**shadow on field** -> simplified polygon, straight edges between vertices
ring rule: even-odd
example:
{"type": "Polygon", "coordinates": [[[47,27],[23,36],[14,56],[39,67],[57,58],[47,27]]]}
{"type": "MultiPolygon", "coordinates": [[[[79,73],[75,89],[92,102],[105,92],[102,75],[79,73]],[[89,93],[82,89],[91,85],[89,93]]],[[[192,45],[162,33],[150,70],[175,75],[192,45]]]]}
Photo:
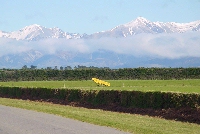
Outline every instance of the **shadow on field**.
{"type": "Polygon", "coordinates": [[[128,108],[122,107],[115,105],[103,106],[105,105],[100,106],[96,106],[89,104],[85,103],[69,102],[52,99],[50,100],[38,100],[36,101],[48,102],[56,104],[67,105],[77,107],[81,107],[91,109],[100,109],[108,111],[126,113],[135,114],[152,116],[153,117],[157,117],[166,119],[171,120],[186,122],[200,124],[200,109],[193,109],[185,107],[186,108],[181,108],[177,109],[173,108],[165,109],[152,109],[144,108],[146,109],[140,108],[128,108]]]}
{"type": "MultiPolygon", "coordinates": [[[[128,113],[132,114],[147,115],[153,117],[157,117],[166,119],[171,120],[186,122],[200,124],[200,108],[198,109],[186,108],[188,107],[176,109],[174,108],[164,109],[160,109],[136,108],[126,108],[121,106],[115,105],[107,105],[95,106],[87,103],[69,102],[63,100],[51,99],[47,99],[29,98],[25,98],[27,97],[21,99],[25,100],[29,100],[33,101],[46,102],[55,104],[66,105],[77,107],[81,107],[91,109],[98,109],[115,112],[128,113]]],[[[8,98],[12,98],[11,97],[5,96],[1,96],[0,94],[0,97],[8,98]]],[[[14,99],[16,99],[15,97],[14,99]]]]}

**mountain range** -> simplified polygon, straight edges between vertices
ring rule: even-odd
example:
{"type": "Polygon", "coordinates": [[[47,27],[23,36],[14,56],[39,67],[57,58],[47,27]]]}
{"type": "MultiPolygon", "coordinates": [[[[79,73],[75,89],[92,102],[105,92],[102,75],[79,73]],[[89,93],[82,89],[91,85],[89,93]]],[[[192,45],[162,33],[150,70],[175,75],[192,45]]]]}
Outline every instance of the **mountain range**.
{"type": "MultiPolygon", "coordinates": [[[[200,33],[200,21],[196,21],[187,23],[163,22],[152,22],[142,17],[139,17],[134,20],[125,24],[117,26],[109,30],[88,35],[88,34],[71,33],[65,32],[58,28],[48,28],[35,24],[23,28],[17,31],[9,32],[0,31],[0,46],[2,50],[0,57],[0,68],[19,68],[25,65],[35,65],[39,67],[58,66],[75,66],[79,65],[92,66],[117,68],[124,67],[200,67],[200,54],[192,55],[184,55],[185,50],[184,48],[190,44],[196,44],[193,49],[200,48],[200,33]],[[160,45],[157,45],[158,43],[163,44],[167,44],[166,46],[161,46],[167,48],[172,47],[176,42],[180,49],[184,49],[184,51],[177,53],[183,54],[182,55],[174,58],[169,56],[162,56],[162,52],[158,52],[152,55],[148,55],[154,51],[145,50],[143,45],[145,38],[151,38],[145,47],[148,47],[155,50],[160,49],[160,45]],[[44,52],[45,49],[54,46],[64,46],[65,49],[56,48],[55,52],[52,53],[48,52],[44,52]],[[86,52],[82,52],[80,46],[82,42],[87,49],[90,49],[86,52]],[[126,44],[132,44],[134,50],[131,51],[126,44]],[[13,50],[11,52],[7,49],[15,49],[16,45],[18,47],[17,53],[13,50]],[[51,45],[46,44],[46,47],[42,46],[42,43],[48,43],[49,41],[51,45]],[[125,50],[123,52],[121,48],[124,43],[125,50]],[[69,50],[67,44],[71,44],[71,49],[69,50]],[[72,48],[76,50],[79,46],[80,51],[74,51],[72,48]],[[7,53],[3,51],[4,47],[8,51],[7,53]],[[119,52],[112,47],[118,48],[120,52],[119,52]],[[146,53],[138,55],[134,53],[146,53]],[[183,37],[188,37],[188,41],[183,37]],[[181,40],[185,41],[181,45],[181,40]],[[91,48],[92,44],[96,45],[91,48]],[[141,47],[137,45],[141,43],[141,47]],[[12,48],[8,46],[12,44],[12,48]],[[172,45],[168,47],[168,43],[172,45]],[[153,44],[153,48],[149,47],[153,44]],[[124,52],[129,50],[129,53],[124,52]]],[[[174,51],[171,49],[169,55],[174,51]]],[[[197,50],[193,52],[199,51],[197,50]]]]}
{"type": "Polygon", "coordinates": [[[18,31],[10,32],[11,33],[7,32],[0,31],[0,37],[8,38],[12,38],[18,40],[24,40],[33,41],[50,38],[57,38],[55,39],[62,38],[69,39],[92,38],[113,37],[125,37],[132,36],[143,33],[159,34],[160,33],[182,33],[192,31],[200,31],[200,21],[196,21],[188,23],[184,23],[166,22],[168,23],[160,22],[152,22],[142,17],[138,17],[138,18],[126,24],[120,25],[112,29],[107,31],[99,32],[89,35],[85,34],[82,35],[78,33],[69,33],[65,32],[58,28],[48,28],[41,26],[37,24],[30,25],[23,28],[18,31]]]}

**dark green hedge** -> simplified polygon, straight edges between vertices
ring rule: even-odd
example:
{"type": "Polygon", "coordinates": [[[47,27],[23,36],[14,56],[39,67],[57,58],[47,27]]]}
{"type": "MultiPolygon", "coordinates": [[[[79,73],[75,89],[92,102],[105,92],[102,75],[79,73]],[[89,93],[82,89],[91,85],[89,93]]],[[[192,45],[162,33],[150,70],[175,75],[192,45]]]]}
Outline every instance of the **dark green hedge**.
{"type": "Polygon", "coordinates": [[[46,100],[51,99],[55,99],[59,101],[63,101],[67,103],[71,102],[75,102],[85,104],[89,104],[95,106],[120,106],[128,108],[150,108],[157,109],[178,108],[184,107],[195,108],[199,108],[200,106],[200,94],[191,93],[191,94],[180,93],[166,92],[161,92],[157,91],[153,92],[130,91],[108,90],[91,90],[69,89],[59,89],[37,88],[32,88],[12,87],[0,87],[0,96],[5,97],[24,99],[32,99],[30,100],[41,99],[46,100]]]}
{"type": "Polygon", "coordinates": [[[165,80],[170,79],[200,79],[200,68],[126,68],[122,69],[85,69],[65,70],[61,70],[33,69],[22,69],[0,70],[0,81],[29,81],[56,80],[91,80],[91,78],[95,77],[95,78],[111,80],[134,79],[150,80],[155,79],[165,80]]]}

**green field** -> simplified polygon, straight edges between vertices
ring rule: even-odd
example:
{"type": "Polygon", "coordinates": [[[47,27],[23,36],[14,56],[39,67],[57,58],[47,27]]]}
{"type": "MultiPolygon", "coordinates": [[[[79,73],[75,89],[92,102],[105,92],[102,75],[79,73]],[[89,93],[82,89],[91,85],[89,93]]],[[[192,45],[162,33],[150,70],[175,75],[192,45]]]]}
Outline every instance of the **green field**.
{"type": "Polygon", "coordinates": [[[2,98],[0,98],[0,104],[10,106],[22,108],[32,110],[63,116],[63,117],[70,118],[99,125],[103,126],[107,126],[119,129],[120,130],[125,131],[136,134],[198,134],[200,131],[200,125],[195,124],[191,123],[181,122],[177,121],[167,120],[159,118],[139,115],[135,114],[131,114],[112,112],[95,109],[89,109],[77,107],[65,106],[61,105],[42,102],[37,102],[21,100],[2,98]]]}
{"type": "MultiPolygon", "coordinates": [[[[54,114],[82,121],[104,126],[108,126],[133,133],[140,134],[172,134],[170,133],[179,134],[187,134],[189,133],[194,134],[199,133],[200,129],[200,125],[195,124],[169,120],[162,119],[153,117],[145,116],[134,114],[129,114],[113,112],[99,110],[74,107],[64,105],[60,105],[42,102],[38,102],[18,100],[12,99],[0,98],[0,104],[4,105],[17,107],[32,110],[54,114]]],[[[126,90],[149,91],[167,91],[189,93],[200,93],[200,79],[195,79],[191,80],[104,80],[111,83],[110,87],[101,86],[97,86],[92,80],[82,81],[31,81],[9,82],[0,82],[0,86],[30,87],[40,87],[57,89],[59,88],[78,89],[93,90],[98,90],[102,89],[107,90],[126,90]]]]}
{"type": "Polygon", "coordinates": [[[8,86],[27,87],[36,87],[55,88],[61,88],[80,89],[84,89],[89,90],[93,89],[97,90],[101,89],[108,90],[128,90],[147,91],[169,91],[176,92],[195,93],[200,93],[200,79],[195,79],[191,80],[106,80],[106,81],[111,83],[110,87],[101,86],[97,86],[92,80],[78,81],[30,81],[10,82],[0,82],[0,86],[8,86]]]}

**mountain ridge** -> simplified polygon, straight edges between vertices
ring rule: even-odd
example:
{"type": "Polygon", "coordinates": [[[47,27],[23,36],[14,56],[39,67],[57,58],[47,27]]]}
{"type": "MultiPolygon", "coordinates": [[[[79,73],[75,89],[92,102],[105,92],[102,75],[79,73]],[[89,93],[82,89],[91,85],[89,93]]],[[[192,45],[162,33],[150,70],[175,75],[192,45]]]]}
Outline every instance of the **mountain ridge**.
{"type": "Polygon", "coordinates": [[[198,51],[200,48],[200,21],[195,21],[187,23],[163,22],[152,22],[143,17],[139,17],[134,20],[124,24],[115,27],[109,30],[88,35],[86,34],[71,33],[65,32],[57,27],[49,28],[36,24],[25,27],[17,31],[7,32],[0,31],[0,68],[20,68],[25,65],[29,66],[33,65],[41,68],[59,66],[75,66],[79,65],[116,68],[137,67],[200,67],[200,55],[198,51]]]}
{"type": "Polygon", "coordinates": [[[142,33],[149,33],[153,34],[162,33],[179,33],[195,31],[200,31],[200,21],[195,21],[187,23],[183,23],[167,22],[166,23],[162,22],[152,22],[148,20],[147,19],[142,17],[139,17],[134,20],[125,24],[121,25],[118,26],[114,28],[109,31],[101,32],[104,34],[109,35],[110,31],[111,31],[118,34],[119,35],[123,35],[123,37],[131,36],[132,35],[136,35],[142,33]]]}
{"type": "Polygon", "coordinates": [[[53,38],[64,38],[68,39],[75,38],[80,38],[80,36],[79,34],[69,33],[65,32],[60,29],[56,27],[52,28],[47,28],[43,26],[36,24],[32,24],[34,25],[27,26],[17,31],[9,32],[11,33],[5,32],[0,31],[0,37],[11,38],[18,40],[23,40],[34,41],[42,39],[53,38]]]}
{"type": "Polygon", "coordinates": [[[78,33],[71,33],[65,32],[62,30],[56,27],[52,28],[47,28],[43,26],[37,24],[29,25],[31,26],[26,26],[23,28],[17,31],[9,32],[0,31],[0,37],[8,38],[12,38],[18,40],[24,40],[33,41],[50,38],[54,38],[59,39],[59,38],[72,39],[87,39],[107,37],[126,37],[135,35],[143,33],[153,34],[164,33],[179,33],[195,31],[200,31],[200,20],[195,21],[186,23],[166,22],[152,22],[143,17],[139,17],[125,24],[119,25],[109,30],[101,32],[97,32],[89,35],[88,34],[84,34],[82,35],[78,33]]]}

